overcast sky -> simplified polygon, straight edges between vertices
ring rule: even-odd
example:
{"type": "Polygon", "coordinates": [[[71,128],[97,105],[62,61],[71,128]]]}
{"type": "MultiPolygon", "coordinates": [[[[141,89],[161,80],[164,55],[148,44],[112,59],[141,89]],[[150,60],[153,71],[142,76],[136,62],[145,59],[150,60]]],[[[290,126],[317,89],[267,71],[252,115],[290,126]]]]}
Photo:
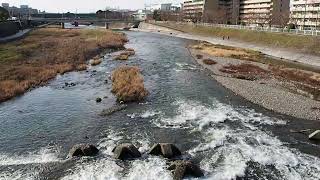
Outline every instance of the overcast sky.
{"type": "Polygon", "coordinates": [[[12,6],[29,5],[30,7],[38,9],[43,11],[44,10],[48,12],[74,12],[77,8],[78,12],[95,12],[100,9],[105,9],[106,6],[114,8],[129,9],[139,9],[144,8],[144,4],[159,3],[164,3],[169,2],[178,3],[184,0],[0,0],[0,4],[3,3],[8,3],[12,6]]]}

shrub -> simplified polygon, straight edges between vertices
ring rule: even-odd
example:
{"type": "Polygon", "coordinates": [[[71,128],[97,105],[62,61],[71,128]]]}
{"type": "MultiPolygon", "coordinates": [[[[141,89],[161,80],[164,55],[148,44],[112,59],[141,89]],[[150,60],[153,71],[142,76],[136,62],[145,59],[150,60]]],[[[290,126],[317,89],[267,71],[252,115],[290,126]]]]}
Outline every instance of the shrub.
{"type": "Polygon", "coordinates": [[[149,94],[147,90],[145,89],[144,85],[143,78],[138,67],[132,66],[122,66],[113,71],[112,76],[112,93],[113,93],[117,96],[117,100],[127,102],[144,100],[142,99],[149,94]]]}
{"type": "Polygon", "coordinates": [[[76,70],[79,71],[83,71],[87,69],[87,65],[85,64],[81,64],[77,66],[76,70]]]}
{"type": "Polygon", "coordinates": [[[203,62],[204,64],[211,65],[217,64],[217,62],[213,60],[209,59],[204,59],[203,62]]]}
{"type": "Polygon", "coordinates": [[[90,64],[93,66],[95,66],[101,64],[102,60],[100,59],[95,59],[91,60],[90,64]]]}
{"type": "Polygon", "coordinates": [[[120,60],[125,61],[123,60],[128,60],[129,56],[130,55],[125,54],[121,54],[117,56],[113,59],[118,60],[120,60]]]}

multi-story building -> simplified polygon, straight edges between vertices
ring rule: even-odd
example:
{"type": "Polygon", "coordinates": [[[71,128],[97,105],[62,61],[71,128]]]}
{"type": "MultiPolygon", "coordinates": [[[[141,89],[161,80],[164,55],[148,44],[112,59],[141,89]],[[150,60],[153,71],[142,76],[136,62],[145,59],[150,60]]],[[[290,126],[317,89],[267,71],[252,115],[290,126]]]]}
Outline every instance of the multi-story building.
{"type": "Polygon", "coordinates": [[[229,24],[244,24],[267,25],[272,25],[279,26],[283,25],[287,23],[289,19],[289,0],[189,0],[184,2],[183,6],[183,10],[186,20],[194,21],[198,21],[200,20],[206,22],[218,23],[229,24]]]}
{"type": "Polygon", "coordinates": [[[25,17],[29,16],[33,14],[38,14],[38,10],[37,9],[33,9],[31,8],[27,5],[21,5],[20,8],[18,8],[14,6],[10,7],[8,3],[2,3],[2,7],[3,7],[9,11],[10,16],[15,17],[25,17]]]}
{"type": "Polygon", "coordinates": [[[294,24],[295,25],[300,29],[320,29],[320,0],[292,0],[291,3],[290,12],[291,10],[290,19],[290,23],[294,24]]]}
{"type": "Polygon", "coordinates": [[[185,20],[190,21],[200,21],[216,23],[222,23],[233,24],[237,23],[238,18],[238,14],[239,0],[189,0],[184,2],[183,7],[183,11],[185,19],[185,20]]]}
{"type": "Polygon", "coordinates": [[[239,19],[240,23],[245,24],[250,24],[259,25],[266,26],[264,25],[275,26],[284,26],[288,23],[289,19],[290,10],[289,7],[289,0],[240,0],[239,15],[239,19]]]}
{"type": "Polygon", "coordinates": [[[201,20],[204,14],[205,0],[187,0],[189,1],[184,1],[182,9],[183,9],[184,20],[185,19],[187,21],[197,21],[201,20]]]}
{"type": "Polygon", "coordinates": [[[8,10],[9,8],[9,3],[2,3],[2,7],[8,10]]]}
{"type": "Polygon", "coordinates": [[[157,10],[158,11],[179,11],[181,7],[179,4],[165,3],[163,4],[154,4],[150,5],[147,9],[153,12],[157,10]]]}

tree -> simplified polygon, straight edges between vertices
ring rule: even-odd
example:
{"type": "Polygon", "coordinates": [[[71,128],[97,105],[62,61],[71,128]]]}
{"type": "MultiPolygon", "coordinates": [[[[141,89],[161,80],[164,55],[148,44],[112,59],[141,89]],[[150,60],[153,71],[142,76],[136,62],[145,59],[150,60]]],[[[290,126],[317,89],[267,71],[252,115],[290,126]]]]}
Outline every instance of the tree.
{"type": "Polygon", "coordinates": [[[156,21],[161,21],[161,16],[159,11],[157,10],[156,9],[153,13],[153,19],[156,21]]]}
{"type": "Polygon", "coordinates": [[[9,17],[9,13],[5,8],[1,7],[0,8],[0,21],[4,21],[8,19],[9,17]]]}

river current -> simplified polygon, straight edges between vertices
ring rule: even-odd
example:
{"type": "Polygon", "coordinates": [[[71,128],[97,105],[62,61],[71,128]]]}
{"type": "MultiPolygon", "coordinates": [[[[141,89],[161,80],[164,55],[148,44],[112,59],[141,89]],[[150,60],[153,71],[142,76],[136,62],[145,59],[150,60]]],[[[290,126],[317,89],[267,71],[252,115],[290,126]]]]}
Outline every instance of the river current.
{"type": "Polygon", "coordinates": [[[290,129],[303,129],[319,127],[319,122],[298,119],[274,113],[259,107],[234,94],[220,85],[210,77],[210,73],[197,64],[190,55],[186,47],[191,41],[173,37],[143,32],[126,32],[130,42],[125,46],[136,49],[136,55],[125,62],[112,61],[113,54],[106,54],[103,63],[82,72],[73,72],[58,76],[47,85],[32,90],[9,101],[0,104],[0,179],[137,179],[172,179],[171,172],[167,170],[167,164],[165,159],[144,154],[142,158],[133,161],[125,162],[113,160],[111,151],[116,144],[130,142],[136,145],[141,152],[146,152],[154,143],[163,142],[173,143],[186,153],[185,157],[199,163],[205,174],[202,179],[293,179],[320,179],[319,143],[309,141],[305,135],[290,133],[290,129]],[[150,94],[144,102],[129,104],[126,109],[105,117],[99,115],[103,110],[115,105],[115,98],[111,92],[111,82],[108,78],[113,69],[122,64],[139,66],[144,76],[145,84],[150,94]],[[98,146],[100,153],[97,157],[66,160],[69,149],[77,143],[92,143],[98,146]],[[102,103],[96,103],[97,96],[103,98],[102,103]],[[66,86],[66,83],[74,83],[76,86],[66,86]],[[106,78],[109,82],[105,83],[106,78]]]}

